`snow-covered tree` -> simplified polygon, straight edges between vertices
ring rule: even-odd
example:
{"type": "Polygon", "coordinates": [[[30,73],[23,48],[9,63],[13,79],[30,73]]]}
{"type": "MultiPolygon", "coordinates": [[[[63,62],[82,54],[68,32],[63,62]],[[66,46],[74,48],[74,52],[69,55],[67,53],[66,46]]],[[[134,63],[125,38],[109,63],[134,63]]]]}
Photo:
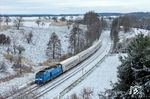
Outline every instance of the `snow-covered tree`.
{"type": "Polygon", "coordinates": [[[9,22],[11,22],[11,19],[9,17],[5,17],[5,22],[8,26],[9,22]]]}
{"type": "Polygon", "coordinates": [[[40,24],[43,26],[46,24],[43,22],[40,24]]]}
{"type": "Polygon", "coordinates": [[[7,36],[4,34],[0,34],[0,44],[10,44],[11,41],[9,36],[7,36]]]}
{"type": "Polygon", "coordinates": [[[46,54],[49,58],[53,59],[57,59],[61,57],[61,44],[60,40],[58,36],[54,31],[51,36],[47,45],[48,45],[48,46],[46,50],[46,54]]]}
{"type": "Polygon", "coordinates": [[[35,22],[38,26],[38,28],[41,22],[41,18],[39,17],[35,22]]]}
{"type": "Polygon", "coordinates": [[[119,18],[117,18],[113,20],[111,30],[110,36],[111,34],[111,39],[113,40],[114,46],[113,44],[113,48],[115,51],[118,41],[119,41],[119,37],[118,36],[120,23],[119,22],[119,18]]]}
{"type": "Polygon", "coordinates": [[[101,21],[102,29],[106,29],[108,26],[107,21],[102,17],[100,21],[101,21]]]}
{"type": "Polygon", "coordinates": [[[16,18],[13,23],[14,23],[14,25],[17,29],[18,31],[22,25],[23,27],[23,18],[21,17],[16,17],[16,18]]]}
{"type": "Polygon", "coordinates": [[[1,29],[2,24],[3,20],[2,17],[0,17],[0,31],[1,29]]]}
{"type": "Polygon", "coordinates": [[[133,18],[131,21],[131,17],[127,16],[122,16],[124,17],[120,17],[120,25],[123,26],[124,30],[124,32],[126,32],[130,31],[130,29],[132,26],[132,22],[133,18]]]}
{"type": "Polygon", "coordinates": [[[95,12],[91,11],[89,12],[87,12],[84,16],[84,22],[87,26],[87,30],[88,29],[86,33],[87,42],[89,43],[89,47],[97,38],[98,40],[100,36],[102,31],[101,23],[99,19],[97,14],[95,12]]]}
{"type": "Polygon", "coordinates": [[[61,21],[66,21],[66,18],[65,17],[61,17],[60,20],[61,21]]]}
{"type": "Polygon", "coordinates": [[[16,46],[16,48],[14,49],[16,49],[18,53],[16,57],[16,60],[13,66],[15,68],[19,68],[20,69],[20,73],[22,73],[22,66],[23,68],[22,59],[22,55],[25,50],[25,48],[24,47],[19,45],[20,46],[16,46]]]}
{"type": "Polygon", "coordinates": [[[132,41],[128,47],[127,52],[127,57],[120,57],[121,62],[122,62],[121,66],[118,67],[118,76],[119,80],[114,89],[121,91],[128,92],[131,86],[136,86],[134,85],[142,86],[143,90],[145,90],[143,98],[144,96],[150,95],[149,93],[150,91],[148,88],[150,88],[150,80],[149,82],[150,76],[150,38],[141,34],[140,34],[132,41]]]}
{"type": "Polygon", "coordinates": [[[13,68],[18,69],[19,69],[20,73],[22,73],[23,63],[22,65],[22,60],[23,56],[22,58],[23,53],[25,50],[25,48],[24,47],[19,45],[20,46],[15,46],[15,49],[17,54],[15,59],[15,63],[13,64],[13,68]]]}
{"type": "Polygon", "coordinates": [[[32,36],[33,38],[32,30],[27,36],[26,38],[28,43],[32,42],[32,36]]]}
{"type": "Polygon", "coordinates": [[[7,66],[4,62],[0,62],[0,72],[6,72],[7,68],[7,66]]]}
{"type": "Polygon", "coordinates": [[[56,22],[58,22],[58,18],[55,16],[51,18],[53,19],[52,20],[56,22]]]}
{"type": "Polygon", "coordinates": [[[80,29],[78,24],[74,24],[73,28],[70,33],[69,36],[69,38],[70,46],[69,46],[71,50],[71,53],[76,54],[84,49],[85,45],[85,37],[82,29],[80,29]]]}

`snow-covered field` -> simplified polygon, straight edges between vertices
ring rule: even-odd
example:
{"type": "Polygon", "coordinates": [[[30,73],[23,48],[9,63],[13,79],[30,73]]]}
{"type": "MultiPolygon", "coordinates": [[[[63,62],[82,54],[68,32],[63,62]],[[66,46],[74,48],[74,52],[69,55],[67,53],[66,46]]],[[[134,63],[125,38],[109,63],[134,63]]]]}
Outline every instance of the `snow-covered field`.
{"type": "MultiPolygon", "coordinates": [[[[0,45],[0,54],[2,57],[1,56],[0,61],[6,60],[4,59],[3,58],[4,53],[5,54],[8,47],[12,50],[14,49],[12,47],[14,43],[17,46],[21,45],[21,46],[25,48],[25,52],[23,52],[23,57],[24,57],[35,65],[36,65],[41,62],[46,61],[48,58],[45,51],[46,50],[49,39],[52,33],[55,32],[58,36],[61,41],[62,47],[62,54],[66,54],[68,51],[68,35],[70,32],[72,28],[72,24],[68,30],[68,26],[63,24],[64,25],[59,26],[55,25],[48,25],[51,23],[47,22],[46,21],[44,26],[39,25],[41,26],[37,27],[39,26],[35,23],[35,18],[34,21],[25,21],[23,23],[23,28],[22,26],[20,30],[17,30],[13,27],[9,28],[11,29],[5,29],[7,30],[0,31],[0,34],[5,34],[5,35],[10,37],[11,41],[11,45],[10,46],[0,45]],[[32,31],[33,36],[32,41],[29,45],[27,42],[27,40],[26,38],[32,31]]],[[[82,25],[80,25],[80,29],[81,27],[84,31],[86,30],[86,26],[82,25]]],[[[29,19],[31,20],[30,17],[29,19]]],[[[27,20],[27,18],[25,19],[27,20]]]]}
{"type": "Polygon", "coordinates": [[[76,94],[77,96],[81,97],[81,95],[83,91],[84,88],[89,89],[91,89],[93,92],[92,97],[91,95],[92,99],[99,99],[98,94],[100,92],[104,92],[106,88],[107,89],[111,88],[111,82],[115,83],[116,81],[117,83],[117,67],[122,63],[119,60],[118,56],[120,55],[116,54],[115,55],[109,56],[106,58],[105,59],[101,64],[99,64],[98,68],[95,68],[97,69],[83,81],[80,83],[78,85],[65,95],[63,99],[70,97],[72,94],[76,94]]]}
{"type": "MultiPolygon", "coordinates": [[[[47,59],[45,52],[45,50],[46,50],[49,39],[52,33],[54,32],[58,35],[61,40],[62,46],[63,48],[62,49],[63,53],[66,53],[67,51],[68,44],[66,36],[67,36],[70,31],[70,30],[67,29],[67,26],[60,26],[62,27],[55,26],[51,26],[48,28],[43,29],[41,28],[31,28],[25,27],[21,28],[24,29],[23,32],[20,30],[16,30],[8,29],[10,30],[0,32],[1,35],[2,33],[7,35],[7,36],[11,37],[12,42],[14,41],[18,47],[18,45],[20,45],[24,47],[25,48],[25,52],[23,54],[25,55],[22,55],[35,63],[41,62],[47,59]],[[31,44],[28,44],[26,40],[25,36],[29,34],[31,31],[33,35],[33,39],[31,44]]],[[[6,51],[6,47],[2,46],[0,46],[1,48],[1,52],[5,53],[6,51]]]]}
{"type": "MultiPolygon", "coordinates": [[[[24,51],[22,56],[24,57],[26,63],[25,64],[29,66],[33,67],[33,69],[31,73],[23,74],[22,76],[18,77],[6,82],[0,82],[0,94],[6,91],[10,91],[14,86],[17,90],[20,86],[24,86],[27,82],[33,81],[35,74],[39,69],[38,65],[43,62],[47,60],[48,58],[45,53],[46,53],[45,50],[46,50],[49,39],[52,33],[55,32],[58,36],[61,41],[62,47],[62,54],[66,54],[68,51],[68,47],[69,45],[68,40],[68,36],[72,28],[72,24],[68,30],[68,26],[65,24],[60,23],[62,25],[58,25],[59,23],[58,23],[54,25],[49,22],[45,22],[45,25],[41,25],[38,27],[39,26],[35,23],[35,19],[38,19],[36,18],[26,18],[27,21],[23,21],[23,26],[19,29],[21,30],[16,30],[16,28],[11,25],[14,23],[9,23],[9,28],[5,30],[0,30],[0,34],[5,34],[5,35],[10,37],[11,41],[11,44],[9,45],[0,45],[0,62],[4,62],[6,64],[7,68],[6,72],[0,72],[0,79],[7,77],[11,75],[15,75],[16,73],[12,67],[13,63],[6,59],[5,55],[8,47],[11,49],[9,50],[13,50],[13,44],[15,43],[16,46],[20,46],[19,45],[25,48],[25,51],[24,51]],[[32,42],[28,44],[27,41],[26,37],[31,31],[33,35],[32,42]]],[[[84,25],[80,25],[80,29],[81,28],[84,30],[82,31],[86,31],[86,26],[84,25]]],[[[5,23],[1,23],[5,25],[7,24],[5,23]]]]}

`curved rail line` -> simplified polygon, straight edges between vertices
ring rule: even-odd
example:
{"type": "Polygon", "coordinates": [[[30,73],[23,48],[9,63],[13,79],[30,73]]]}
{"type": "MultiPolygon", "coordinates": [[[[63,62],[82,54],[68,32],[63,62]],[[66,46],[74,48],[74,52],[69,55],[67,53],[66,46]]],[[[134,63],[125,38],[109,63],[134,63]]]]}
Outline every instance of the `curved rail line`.
{"type": "MultiPolygon", "coordinates": [[[[68,73],[69,71],[66,73],[62,74],[62,77],[64,74],[64,77],[60,78],[61,77],[58,77],[54,80],[50,81],[50,83],[48,83],[42,86],[35,85],[35,84],[26,89],[27,90],[22,91],[19,93],[7,99],[25,99],[23,98],[27,96],[28,97],[27,95],[29,95],[33,93],[34,95],[33,94],[32,99],[36,99],[42,96],[48,92],[53,89],[57,86],[73,76],[77,73],[79,72],[90,63],[93,61],[95,61],[93,60],[99,56],[100,55],[97,55],[94,53],[88,58],[87,59],[91,58],[91,56],[93,56],[92,59],[89,61],[85,63],[83,63],[84,61],[78,64],[78,65],[83,64],[80,66],[75,66],[74,71],[73,71],[70,73],[68,73]],[[36,93],[37,89],[39,92],[36,93]],[[48,85],[49,84],[51,85],[48,85]]],[[[105,49],[100,53],[101,55],[105,49]]],[[[102,48],[100,46],[100,48],[98,50],[102,48]]],[[[101,58],[100,62],[102,60],[101,58]]]]}
{"type": "MultiPolygon", "coordinates": [[[[73,73],[72,71],[72,74],[68,76],[67,76],[64,78],[59,82],[58,82],[51,86],[46,86],[48,87],[44,89],[37,93],[36,92],[36,96],[32,99],[36,99],[39,98],[50,91],[51,90],[57,86],[65,81],[73,76],[77,73],[79,72],[90,63],[92,63],[90,62],[95,60],[94,59],[98,57],[100,55],[96,55],[96,56],[92,58],[93,59],[89,62],[87,62],[79,67],[78,65],[79,69],[78,67],[76,71],[75,69],[73,73]]],[[[93,68],[97,66],[97,64],[101,62],[107,55],[103,55],[105,56],[101,59],[100,60],[93,68]]],[[[90,72],[92,71],[88,71],[86,74],[90,72]]],[[[102,51],[100,54],[101,54],[104,52],[102,51]]],[[[105,47],[104,50],[105,52],[105,47]]],[[[84,76],[83,74],[82,76],[84,76]]],[[[106,46],[106,48],[107,48],[107,47],[106,46]]],[[[81,78],[82,78],[82,77],[81,76],[81,78]]]]}

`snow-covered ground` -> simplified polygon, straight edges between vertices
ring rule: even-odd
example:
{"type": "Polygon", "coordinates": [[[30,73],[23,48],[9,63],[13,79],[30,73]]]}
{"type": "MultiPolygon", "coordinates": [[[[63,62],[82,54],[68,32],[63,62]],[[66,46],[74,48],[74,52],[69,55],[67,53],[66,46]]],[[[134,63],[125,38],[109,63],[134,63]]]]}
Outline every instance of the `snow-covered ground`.
{"type": "MultiPolygon", "coordinates": [[[[24,54],[23,56],[36,63],[41,62],[47,59],[45,52],[45,50],[46,50],[49,39],[52,33],[54,32],[58,35],[61,40],[62,46],[63,47],[62,50],[63,52],[67,52],[67,50],[66,50],[68,46],[67,38],[66,37],[70,30],[67,29],[67,26],[57,27],[59,26],[50,26],[50,27],[46,29],[38,28],[33,28],[35,29],[26,27],[23,28],[25,33],[24,33],[21,31],[9,29],[10,30],[0,32],[0,34],[5,34],[11,38],[12,41],[13,39],[17,46],[20,45],[24,47],[25,48],[25,52],[22,54],[24,54]],[[27,43],[25,36],[29,34],[32,30],[33,38],[32,43],[30,44],[27,43]]],[[[1,52],[3,51],[4,54],[6,47],[2,46],[0,46],[1,48],[1,52]]]]}
{"type": "Polygon", "coordinates": [[[141,33],[145,35],[146,35],[150,36],[150,31],[148,30],[141,29],[133,28],[132,28],[130,32],[124,33],[124,31],[120,31],[119,33],[119,37],[120,41],[121,42],[127,39],[128,37],[128,39],[133,38],[137,35],[141,33]]]}
{"type": "MultiPolygon", "coordinates": [[[[34,80],[35,72],[37,72],[39,70],[38,64],[43,62],[47,60],[48,58],[45,53],[46,47],[47,49],[47,44],[52,33],[55,32],[58,36],[61,41],[62,47],[62,54],[66,54],[68,51],[68,45],[69,47],[68,39],[68,35],[70,32],[72,28],[72,24],[68,30],[68,26],[66,24],[58,25],[60,23],[53,25],[54,24],[48,25],[50,24],[49,20],[48,22],[43,21],[45,22],[45,25],[43,26],[40,25],[38,28],[38,26],[35,22],[35,18],[27,18],[26,21],[23,22],[23,26],[19,29],[21,30],[16,30],[16,28],[12,27],[12,24],[14,23],[9,23],[10,28],[9,28],[5,30],[0,30],[0,34],[5,34],[5,35],[10,37],[11,41],[11,44],[9,45],[0,45],[0,63],[3,62],[6,64],[7,68],[6,72],[0,72],[0,80],[11,75],[15,75],[16,73],[12,67],[13,63],[6,59],[5,55],[8,47],[12,50],[13,50],[12,47],[14,43],[18,46],[20,45],[25,48],[25,50],[22,55],[25,59],[26,64],[32,67],[33,67],[33,69],[31,73],[24,74],[19,77],[9,80],[6,82],[0,82],[0,94],[4,92],[9,91],[15,86],[16,90],[17,89],[21,86],[24,86],[26,83],[34,80]],[[32,41],[29,45],[27,42],[27,41],[26,37],[31,31],[33,35],[32,41]]],[[[85,25],[80,25],[80,28],[82,28],[84,32],[87,29],[85,25]]],[[[2,23],[2,25],[6,25],[6,23],[2,23]]]]}
{"type": "Polygon", "coordinates": [[[35,73],[29,73],[27,74],[26,74],[20,77],[15,78],[12,80],[5,82],[0,83],[0,94],[4,96],[6,96],[10,94],[11,93],[16,90],[17,92],[17,90],[27,86],[27,84],[31,83],[33,80],[35,76],[35,73]]]}
{"type": "MultiPolygon", "coordinates": [[[[24,57],[28,60],[34,65],[36,65],[41,62],[42,62],[48,59],[47,58],[45,54],[45,52],[49,38],[50,38],[51,33],[55,32],[59,37],[61,39],[62,47],[62,52],[63,54],[67,53],[68,49],[68,39],[67,37],[71,29],[70,27],[70,29],[65,25],[58,26],[56,25],[50,25],[49,26],[50,22],[47,23],[46,22],[44,26],[37,27],[39,26],[33,21],[25,21],[23,27],[21,27],[21,30],[17,30],[13,28],[4,31],[0,31],[0,34],[5,34],[11,38],[12,42],[16,43],[16,45],[20,45],[24,47],[25,48],[25,52],[23,54],[24,57]],[[33,39],[31,44],[28,44],[25,38],[32,30],[33,35],[33,39]]],[[[90,88],[94,91],[93,95],[93,99],[98,99],[98,95],[96,94],[100,91],[104,91],[106,87],[107,88],[111,88],[110,83],[111,85],[110,81],[115,82],[117,81],[117,66],[119,66],[120,62],[118,58],[118,54],[106,57],[104,61],[100,64],[97,65],[99,65],[94,72],[90,75],[83,81],[75,87],[68,93],[62,98],[64,98],[68,97],[72,94],[75,93],[79,95],[83,88],[90,88]]],[[[105,31],[103,32],[101,37],[103,44],[102,48],[92,57],[96,57],[98,58],[94,58],[94,60],[90,62],[91,58],[84,62],[81,66],[83,65],[87,65],[87,68],[83,68],[84,72],[84,73],[94,66],[101,59],[107,54],[110,49],[110,45],[111,41],[110,42],[109,32],[111,31],[105,31]]],[[[9,91],[10,90],[15,86],[17,89],[26,85],[27,82],[33,81],[35,74],[36,69],[34,72],[23,75],[20,77],[11,80],[7,82],[4,82],[0,83],[0,93],[5,93],[5,91],[9,91]]],[[[43,96],[44,98],[42,99],[49,99],[49,97],[53,97],[57,96],[60,92],[75,81],[80,77],[83,75],[83,71],[80,71],[79,73],[64,83],[57,86],[54,90],[50,91],[47,95],[43,96]]],[[[0,61],[4,61],[9,66],[8,71],[10,72],[6,73],[0,73],[0,78],[2,78],[10,74],[14,74],[15,71],[11,68],[13,66],[12,65],[4,56],[8,47],[4,45],[0,45],[0,61]]],[[[127,33],[120,32],[119,35],[120,41],[123,41],[124,39],[131,38],[140,33],[144,33],[145,35],[149,35],[150,33],[149,31],[140,29],[132,29],[132,31],[127,33]]],[[[80,27],[85,30],[86,30],[86,26],[82,25],[80,27]]],[[[70,74],[70,76],[72,71],[69,71],[70,74]]],[[[11,44],[10,48],[12,45],[12,43],[11,44]]],[[[62,77],[60,78],[63,78],[63,74],[62,77]]]]}
{"type": "Polygon", "coordinates": [[[91,89],[93,91],[92,98],[93,99],[99,99],[98,94],[100,92],[104,92],[106,88],[107,89],[111,88],[111,82],[115,83],[116,81],[117,83],[117,67],[122,63],[119,60],[118,56],[120,55],[116,54],[115,55],[109,56],[106,58],[105,59],[101,64],[98,64],[98,68],[96,68],[96,70],[83,81],[80,83],[74,88],[63,97],[63,99],[70,97],[72,94],[76,94],[77,96],[81,97],[81,95],[83,91],[84,88],[91,89]]]}
{"type": "MultiPolygon", "coordinates": [[[[34,17],[30,18],[25,18],[23,22],[23,26],[20,30],[16,30],[14,26],[13,28],[10,23],[9,23],[11,27],[8,29],[0,31],[0,34],[5,34],[5,35],[10,37],[11,41],[11,44],[9,45],[0,45],[0,61],[1,61],[5,62],[8,66],[9,67],[13,67],[9,65],[12,65],[9,61],[5,59],[4,54],[6,54],[7,48],[10,48],[10,50],[13,50],[13,45],[19,46],[19,45],[25,48],[25,50],[23,53],[23,57],[31,64],[26,64],[29,65],[39,65],[39,63],[41,63],[47,60],[48,58],[46,55],[46,51],[48,42],[51,35],[54,31],[56,33],[61,41],[62,47],[62,55],[67,53],[68,51],[68,47],[69,45],[68,40],[68,36],[72,28],[72,24],[68,30],[68,26],[64,24],[62,25],[52,25],[54,24],[48,25],[50,24],[49,20],[48,22],[44,21],[46,25],[42,26],[40,24],[39,28],[38,26],[35,22],[35,18],[34,17]],[[32,32],[33,36],[32,41],[29,45],[27,42],[27,35],[30,35],[28,34],[32,32]]],[[[80,29],[81,28],[84,30],[82,31],[86,31],[86,26],[84,25],[80,25],[80,29]]],[[[10,69],[9,72],[10,74],[13,73],[13,69],[12,71],[11,68],[7,68],[10,69]]],[[[4,24],[7,24],[3,22],[2,24],[6,25],[4,24]]],[[[0,78],[2,77],[1,75],[0,78]]]]}
{"type": "MultiPolygon", "coordinates": [[[[104,30],[101,36],[102,43],[102,47],[91,57],[82,63],[78,66],[68,72],[64,75],[63,75],[55,80],[55,81],[50,82],[47,86],[51,86],[52,87],[59,82],[65,79],[67,79],[64,82],[58,85],[53,89],[51,90],[46,94],[42,97],[40,98],[43,99],[47,99],[51,98],[53,99],[55,97],[61,95],[59,96],[63,96],[59,93],[63,93],[64,90],[73,83],[85,74],[93,67],[102,59],[107,55],[111,47],[110,35],[110,31],[106,30],[105,32],[104,30]],[[67,76],[72,76],[68,79],[65,78],[67,77],[69,77],[67,76]],[[77,71],[77,72],[75,75],[74,72],[75,72],[77,71]]],[[[42,88],[39,90],[44,90],[46,87],[46,86],[42,88]]]]}

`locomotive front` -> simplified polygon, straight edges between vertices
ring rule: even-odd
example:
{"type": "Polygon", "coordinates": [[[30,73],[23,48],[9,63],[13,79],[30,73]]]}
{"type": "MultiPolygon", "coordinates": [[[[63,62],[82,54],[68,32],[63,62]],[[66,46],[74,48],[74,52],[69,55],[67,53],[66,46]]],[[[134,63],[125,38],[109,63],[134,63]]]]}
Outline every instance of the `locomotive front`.
{"type": "Polygon", "coordinates": [[[39,71],[41,72],[36,73],[35,79],[35,83],[39,84],[40,85],[44,83],[44,71],[39,71]]]}

